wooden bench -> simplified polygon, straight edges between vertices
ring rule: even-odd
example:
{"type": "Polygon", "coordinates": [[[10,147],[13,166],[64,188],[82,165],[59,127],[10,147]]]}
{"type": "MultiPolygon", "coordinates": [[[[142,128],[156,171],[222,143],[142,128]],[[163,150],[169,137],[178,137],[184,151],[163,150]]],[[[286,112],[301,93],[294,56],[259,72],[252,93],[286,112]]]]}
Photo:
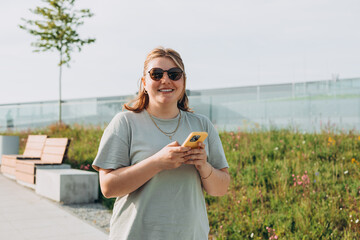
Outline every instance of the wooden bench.
{"type": "MultiPolygon", "coordinates": [[[[17,182],[23,182],[31,184],[35,184],[36,180],[36,172],[37,166],[53,165],[57,165],[57,168],[62,164],[67,152],[68,147],[71,141],[67,138],[47,138],[44,146],[42,154],[40,160],[25,160],[27,161],[20,160],[16,160],[16,169],[15,174],[17,182]]],[[[68,168],[67,166],[64,168],[68,168]]]]}
{"type": "Polygon", "coordinates": [[[45,135],[29,135],[26,144],[25,149],[23,155],[2,155],[1,166],[1,171],[5,176],[16,179],[15,178],[16,166],[16,161],[21,159],[24,160],[31,160],[40,159],[41,157],[47,136],[45,135]]]}

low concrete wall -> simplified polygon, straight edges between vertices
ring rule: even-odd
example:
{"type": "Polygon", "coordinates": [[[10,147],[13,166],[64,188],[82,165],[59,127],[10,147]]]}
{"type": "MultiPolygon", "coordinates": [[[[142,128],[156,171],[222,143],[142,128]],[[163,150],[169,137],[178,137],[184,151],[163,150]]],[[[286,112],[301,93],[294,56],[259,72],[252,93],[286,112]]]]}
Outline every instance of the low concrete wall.
{"type": "Polygon", "coordinates": [[[1,164],[1,156],[4,154],[19,154],[19,136],[8,136],[0,135],[0,166],[1,164]]]}
{"type": "Polygon", "coordinates": [[[36,187],[35,189],[37,194],[44,196],[58,202],[62,202],[67,204],[78,203],[91,203],[98,199],[98,193],[99,185],[98,174],[94,172],[87,171],[75,169],[37,169],[36,178],[36,187]]]}

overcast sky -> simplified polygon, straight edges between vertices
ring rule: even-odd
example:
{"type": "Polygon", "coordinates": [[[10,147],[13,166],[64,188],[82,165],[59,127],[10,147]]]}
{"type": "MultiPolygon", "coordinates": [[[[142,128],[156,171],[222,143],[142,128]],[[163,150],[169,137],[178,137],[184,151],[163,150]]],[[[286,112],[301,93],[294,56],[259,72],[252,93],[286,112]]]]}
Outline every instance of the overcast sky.
{"type": "MultiPolygon", "coordinates": [[[[192,90],[290,82],[309,81],[331,79],[332,74],[339,74],[340,78],[360,77],[360,0],[228,0],[217,1],[207,0],[127,0],[115,1],[77,0],[77,8],[90,8],[96,16],[86,20],[84,25],[78,29],[83,38],[92,37],[96,38],[96,43],[84,46],[82,52],[72,54],[71,67],[63,69],[63,99],[69,99],[134,94],[138,88],[138,82],[142,73],[143,63],[148,52],[155,47],[160,46],[175,48],[182,56],[188,77],[187,88],[192,90]]],[[[58,100],[58,65],[58,52],[34,53],[31,44],[35,37],[18,28],[22,17],[30,19],[35,17],[28,9],[44,4],[39,0],[2,1],[0,11],[0,104],[52,100],[58,100]]]]}

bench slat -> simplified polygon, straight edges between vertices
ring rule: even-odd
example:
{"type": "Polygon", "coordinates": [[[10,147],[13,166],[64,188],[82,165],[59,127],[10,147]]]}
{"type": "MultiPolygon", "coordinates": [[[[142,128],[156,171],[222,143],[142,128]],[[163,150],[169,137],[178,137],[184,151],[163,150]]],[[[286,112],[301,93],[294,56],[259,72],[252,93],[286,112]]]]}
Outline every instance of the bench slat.
{"type": "Polygon", "coordinates": [[[24,155],[22,156],[28,156],[32,158],[40,158],[42,153],[42,149],[40,150],[29,149],[26,151],[24,151],[24,155]]]}
{"type": "Polygon", "coordinates": [[[16,164],[16,172],[22,172],[30,174],[35,174],[35,166],[34,168],[35,164],[34,163],[30,164],[26,164],[20,163],[20,162],[19,160],[16,164]]]}
{"type": "Polygon", "coordinates": [[[43,154],[41,161],[43,162],[55,164],[61,164],[63,160],[64,156],[62,155],[47,154],[43,154]]]}
{"type": "Polygon", "coordinates": [[[66,146],[58,147],[46,146],[44,149],[43,153],[48,154],[64,155],[66,148],[66,146]]]}
{"type": "Polygon", "coordinates": [[[5,166],[14,167],[16,166],[16,159],[17,155],[3,155],[1,160],[1,164],[5,166]]]}
{"type": "Polygon", "coordinates": [[[47,136],[45,135],[29,135],[27,139],[27,140],[23,155],[32,157],[36,157],[40,158],[42,153],[42,148],[43,150],[45,142],[47,138],[47,136]]]}
{"type": "Polygon", "coordinates": [[[27,142],[41,142],[45,143],[46,139],[47,139],[47,135],[28,135],[27,142]]]}
{"type": "Polygon", "coordinates": [[[45,146],[66,146],[68,143],[68,138],[48,138],[46,141],[45,146]]]}
{"type": "Polygon", "coordinates": [[[12,167],[7,167],[9,166],[2,165],[1,167],[1,171],[2,173],[6,173],[10,175],[15,176],[15,174],[16,168],[12,167]]]}
{"type": "Polygon", "coordinates": [[[33,174],[29,174],[21,172],[16,171],[15,175],[17,180],[21,180],[21,181],[33,184],[35,183],[35,176],[33,174]]]}

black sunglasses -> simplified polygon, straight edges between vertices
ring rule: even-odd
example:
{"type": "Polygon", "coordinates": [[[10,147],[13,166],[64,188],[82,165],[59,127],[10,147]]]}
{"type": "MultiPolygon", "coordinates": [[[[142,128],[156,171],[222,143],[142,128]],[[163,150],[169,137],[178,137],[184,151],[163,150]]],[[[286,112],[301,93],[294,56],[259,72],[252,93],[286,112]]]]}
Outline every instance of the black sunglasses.
{"type": "Polygon", "coordinates": [[[161,80],[163,78],[164,72],[167,72],[168,78],[174,81],[175,81],[179,80],[182,76],[183,72],[180,68],[176,67],[175,67],[168,70],[164,70],[160,68],[153,68],[147,73],[149,73],[152,80],[157,81],[161,80]]]}

